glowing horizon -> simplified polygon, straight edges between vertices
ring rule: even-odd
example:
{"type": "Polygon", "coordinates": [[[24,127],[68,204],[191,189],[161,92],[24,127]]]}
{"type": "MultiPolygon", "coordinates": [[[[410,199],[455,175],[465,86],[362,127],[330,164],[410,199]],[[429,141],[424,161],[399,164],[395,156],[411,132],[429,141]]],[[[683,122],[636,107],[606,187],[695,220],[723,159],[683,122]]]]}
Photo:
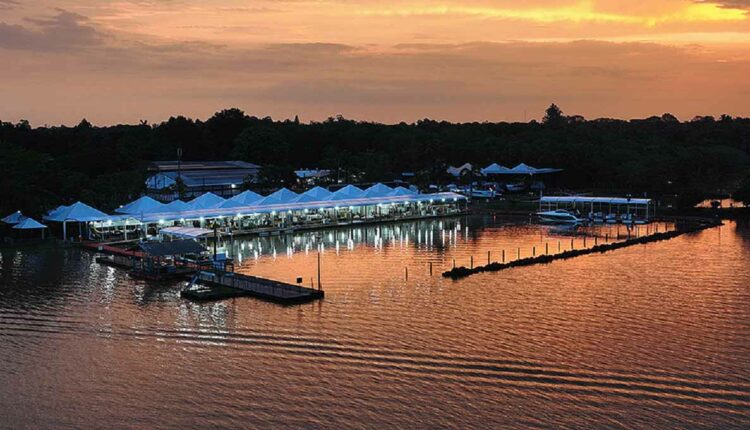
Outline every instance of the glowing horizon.
{"type": "Polygon", "coordinates": [[[549,102],[559,103],[566,112],[592,117],[643,117],[670,111],[685,120],[695,115],[750,115],[750,82],[750,1],[660,0],[636,5],[620,0],[539,0],[522,3],[505,0],[398,1],[385,5],[373,0],[259,0],[169,0],[41,0],[31,5],[19,0],[0,0],[0,59],[6,66],[0,70],[1,120],[14,121],[24,118],[35,124],[75,123],[84,117],[97,124],[164,120],[173,114],[205,118],[221,108],[238,107],[253,115],[318,120],[339,114],[352,118],[388,122],[411,121],[426,117],[459,121],[538,119],[549,102]]]}

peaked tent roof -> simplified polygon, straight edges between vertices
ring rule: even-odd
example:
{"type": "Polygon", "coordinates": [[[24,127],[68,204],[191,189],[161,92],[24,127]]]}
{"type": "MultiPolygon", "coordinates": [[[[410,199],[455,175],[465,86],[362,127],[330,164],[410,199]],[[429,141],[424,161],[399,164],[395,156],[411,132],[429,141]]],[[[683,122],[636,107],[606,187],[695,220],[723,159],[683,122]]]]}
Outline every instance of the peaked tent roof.
{"type": "Polygon", "coordinates": [[[285,188],[282,188],[260,200],[254,204],[261,206],[268,205],[288,203],[300,196],[296,193],[285,188]]]}
{"type": "Polygon", "coordinates": [[[533,174],[537,173],[537,169],[524,163],[519,163],[519,164],[511,169],[512,172],[516,174],[533,174]]]}
{"type": "Polygon", "coordinates": [[[513,173],[512,169],[510,169],[504,166],[500,165],[496,163],[492,163],[492,164],[482,169],[481,168],[481,173],[485,175],[492,174],[504,174],[513,173]]]}
{"type": "Polygon", "coordinates": [[[225,199],[217,195],[209,192],[203,194],[188,202],[189,208],[190,210],[194,210],[209,209],[218,207],[221,203],[225,202],[225,199]]]}
{"type": "Polygon", "coordinates": [[[162,209],[166,212],[181,211],[190,210],[190,205],[183,201],[178,199],[164,205],[162,209]]]}
{"type": "Polygon", "coordinates": [[[381,183],[378,183],[373,185],[365,190],[363,196],[366,197],[383,197],[387,196],[395,190],[388,186],[381,183]]]}
{"type": "Polygon", "coordinates": [[[325,200],[330,197],[333,193],[327,189],[317,186],[302,193],[296,198],[295,197],[294,202],[306,202],[321,201],[325,200]]]}
{"type": "Polygon", "coordinates": [[[228,208],[245,206],[249,206],[263,199],[263,196],[254,192],[250,190],[247,190],[235,196],[220,204],[219,207],[224,208],[228,208]]]}
{"type": "Polygon", "coordinates": [[[357,187],[353,185],[347,185],[330,195],[326,200],[334,201],[343,200],[355,199],[362,198],[364,194],[364,191],[357,187]]]}
{"type": "Polygon", "coordinates": [[[56,208],[51,210],[45,215],[43,217],[44,220],[52,220],[54,216],[55,216],[60,213],[69,206],[61,205],[56,208]]]}
{"type": "Polygon", "coordinates": [[[20,222],[11,228],[16,229],[26,230],[33,229],[42,229],[48,227],[44,225],[31,218],[25,218],[20,222]]]}
{"type": "Polygon", "coordinates": [[[417,193],[401,186],[397,186],[399,187],[394,188],[392,192],[388,195],[391,196],[403,196],[416,195],[417,193]]]}
{"type": "Polygon", "coordinates": [[[105,220],[109,218],[108,215],[94,208],[79,201],[59,211],[55,209],[54,214],[50,214],[46,219],[52,221],[62,222],[67,221],[85,222],[105,220]]]}
{"type": "Polygon", "coordinates": [[[5,223],[13,225],[13,224],[17,224],[21,222],[25,219],[27,218],[22,214],[20,210],[19,210],[3,218],[2,219],[1,221],[5,223]]]}
{"type": "Polygon", "coordinates": [[[165,212],[165,205],[148,196],[143,196],[115,210],[118,213],[136,215],[146,213],[165,212]]]}

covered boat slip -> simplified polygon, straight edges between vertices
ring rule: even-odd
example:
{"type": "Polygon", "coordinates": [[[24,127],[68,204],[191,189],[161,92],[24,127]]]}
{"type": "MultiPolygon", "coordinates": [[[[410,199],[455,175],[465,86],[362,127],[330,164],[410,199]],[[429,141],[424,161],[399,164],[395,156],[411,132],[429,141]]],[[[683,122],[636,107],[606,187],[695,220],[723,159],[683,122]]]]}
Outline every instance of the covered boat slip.
{"type": "Polygon", "coordinates": [[[540,211],[552,211],[560,209],[565,209],[580,212],[583,216],[587,216],[593,220],[609,221],[613,222],[616,220],[634,220],[648,221],[654,214],[654,208],[652,208],[652,200],[644,198],[610,197],[566,196],[543,196],[539,200],[540,211]]]}

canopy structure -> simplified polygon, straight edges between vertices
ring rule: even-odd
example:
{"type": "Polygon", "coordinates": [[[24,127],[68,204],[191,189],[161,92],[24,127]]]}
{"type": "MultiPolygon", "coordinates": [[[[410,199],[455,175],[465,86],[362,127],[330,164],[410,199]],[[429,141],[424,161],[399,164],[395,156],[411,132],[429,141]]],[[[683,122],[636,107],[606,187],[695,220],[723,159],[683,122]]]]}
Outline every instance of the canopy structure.
{"type": "Polygon", "coordinates": [[[464,165],[457,167],[449,166],[447,169],[447,173],[448,173],[453,176],[458,177],[462,176],[462,175],[472,171],[473,167],[471,163],[465,163],[464,165]]]}
{"type": "Polygon", "coordinates": [[[69,206],[57,209],[44,218],[49,221],[64,222],[68,221],[79,222],[87,222],[100,221],[109,219],[108,215],[94,208],[79,201],[69,206]]]}
{"type": "Polygon", "coordinates": [[[217,207],[225,201],[225,199],[217,195],[210,192],[207,192],[196,198],[188,202],[190,209],[195,210],[209,209],[217,207]]]}
{"type": "Polygon", "coordinates": [[[240,214],[244,216],[278,212],[314,210],[341,207],[354,207],[371,206],[426,202],[455,202],[466,199],[466,197],[452,192],[429,194],[419,194],[404,188],[397,188],[392,195],[384,197],[363,197],[355,199],[339,200],[326,200],[306,202],[297,202],[293,201],[277,204],[263,204],[259,202],[249,206],[234,208],[216,208],[200,210],[177,211],[169,213],[145,214],[141,222],[152,223],[162,221],[195,219],[205,219],[221,217],[232,217],[240,214]]]}
{"type": "Polygon", "coordinates": [[[496,163],[493,163],[488,166],[480,170],[484,176],[491,175],[537,175],[559,172],[563,169],[549,168],[536,168],[524,163],[520,163],[511,169],[496,163]]]}
{"type": "Polygon", "coordinates": [[[31,218],[26,218],[21,221],[12,227],[13,229],[24,230],[44,229],[48,227],[44,225],[31,218]]]}
{"type": "Polygon", "coordinates": [[[357,187],[353,185],[348,185],[334,192],[326,199],[332,201],[338,201],[343,200],[356,199],[364,196],[364,191],[357,187]]]}
{"type": "Polygon", "coordinates": [[[1,221],[7,224],[13,225],[17,224],[21,222],[25,219],[28,219],[21,213],[20,209],[19,211],[13,213],[1,219],[3,220],[1,221]]]}
{"type": "Polygon", "coordinates": [[[153,198],[146,196],[142,196],[136,200],[120,207],[114,211],[123,214],[135,215],[147,213],[160,212],[164,211],[166,205],[153,199],[153,198]]]}
{"type": "Polygon", "coordinates": [[[190,239],[182,239],[184,240],[179,240],[160,242],[143,242],[138,245],[141,250],[146,254],[153,257],[178,256],[188,254],[198,254],[204,252],[205,249],[202,245],[195,241],[190,239]]]}
{"type": "Polygon", "coordinates": [[[167,227],[160,230],[160,233],[167,235],[176,237],[180,237],[190,239],[195,239],[209,236],[213,235],[213,231],[206,229],[190,227],[167,227]]]}
{"type": "Polygon", "coordinates": [[[263,199],[264,197],[250,190],[247,190],[227,200],[219,205],[219,207],[226,208],[246,206],[250,205],[263,199]]]}
{"type": "Polygon", "coordinates": [[[313,188],[302,193],[296,198],[292,201],[297,202],[306,202],[319,201],[324,200],[330,197],[333,193],[326,189],[318,186],[313,188]]]}
{"type": "Polygon", "coordinates": [[[363,194],[364,197],[384,197],[389,195],[395,190],[388,186],[381,183],[376,183],[378,184],[373,185],[365,190],[363,194]]]}
{"type": "Polygon", "coordinates": [[[166,212],[176,211],[189,210],[191,206],[187,203],[181,200],[175,200],[171,202],[166,204],[161,208],[166,212]]]}
{"type": "Polygon", "coordinates": [[[53,218],[61,213],[69,206],[61,205],[54,209],[49,211],[44,217],[43,215],[43,220],[52,220],[53,218]]]}
{"type": "Polygon", "coordinates": [[[633,216],[641,217],[647,221],[653,213],[651,206],[652,199],[642,198],[614,197],[561,196],[545,196],[540,199],[540,210],[555,210],[561,207],[566,208],[573,208],[577,210],[581,209],[591,215],[596,213],[617,215],[626,214],[633,216]]]}
{"type": "Polygon", "coordinates": [[[282,188],[269,195],[256,203],[257,205],[264,206],[271,205],[288,203],[294,201],[299,195],[296,193],[291,191],[286,188],[282,188]]]}
{"type": "Polygon", "coordinates": [[[394,188],[393,191],[388,195],[391,196],[408,196],[417,195],[418,193],[408,189],[401,186],[394,188]]]}

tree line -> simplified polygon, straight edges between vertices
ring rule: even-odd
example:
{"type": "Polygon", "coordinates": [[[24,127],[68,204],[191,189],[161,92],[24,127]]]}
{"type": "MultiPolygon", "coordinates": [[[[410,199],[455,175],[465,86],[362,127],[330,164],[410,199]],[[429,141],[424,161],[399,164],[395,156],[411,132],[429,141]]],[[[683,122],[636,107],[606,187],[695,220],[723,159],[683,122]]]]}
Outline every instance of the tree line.
{"type": "Polygon", "coordinates": [[[413,172],[418,185],[446,184],[445,166],[469,162],[483,167],[495,161],[509,167],[521,162],[540,167],[556,167],[564,169],[555,182],[559,187],[654,196],[677,195],[681,204],[690,205],[710,194],[738,192],[744,198],[750,185],[750,118],[700,116],[684,122],[669,114],[642,119],[625,120],[604,118],[589,120],[577,115],[567,116],[553,104],[540,122],[517,123],[497,122],[454,123],[425,119],[412,123],[386,124],[352,120],[337,116],[321,122],[302,123],[295,118],[281,121],[251,116],[236,108],[221,110],[205,121],[178,116],[158,124],[118,125],[97,128],[84,119],[77,126],[33,127],[26,121],[0,123],[0,184],[4,193],[0,205],[3,214],[18,209],[35,216],[56,205],[81,200],[107,211],[142,194],[149,161],[175,159],[178,148],[182,148],[184,160],[215,160],[238,159],[263,165],[262,186],[268,188],[292,183],[295,168],[318,168],[335,169],[341,179],[358,182],[389,181],[404,172],[413,172]]]}

